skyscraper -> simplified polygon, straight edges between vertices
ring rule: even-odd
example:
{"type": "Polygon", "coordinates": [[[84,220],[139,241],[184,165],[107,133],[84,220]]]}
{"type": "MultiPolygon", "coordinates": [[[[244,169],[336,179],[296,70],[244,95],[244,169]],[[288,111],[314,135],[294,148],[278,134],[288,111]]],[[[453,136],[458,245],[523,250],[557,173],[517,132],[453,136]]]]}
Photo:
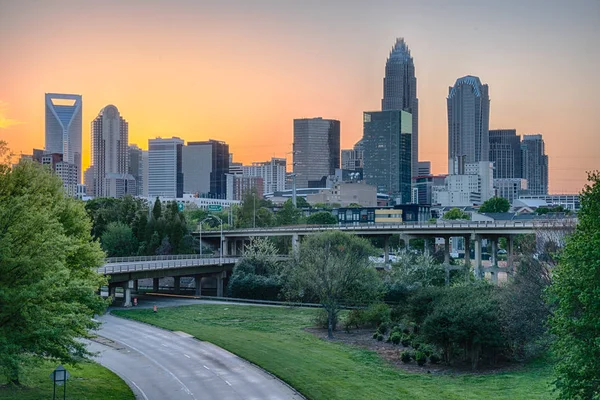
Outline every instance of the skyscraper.
{"type": "Polygon", "coordinates": [[[457,80],[454,86],[449,88],[449,94],[447,100],[448,122],[448,146],[449,174],[459,173],[455,169],[455,165],[463,165],[467,163],[475,163],[489,160],[489,119],[490,103],[487,84],[483,85],[478,77],[472,76],[465,76],[457,80]],[[456,159],[461,159],[460,163],[456,164],[456,159]]]}
{"type": "Polygon", "coordinates": [[[136,194],[139,196],[143,196],[144,190],[144,182],[143,177],[144,173],[143,158],[143,150],[138,147],[138,146],[134,144],[129,146],[128,151],[128,173],[133,176],[136,182],[136,194]]]}
{"type": "Polygon", "coordinates": [[[148,140],[148,196],[154,198],[158,196],[166,198],[179,198],[183,197],[183,189],[184,175],[182,169],[182,150],[184,142],[181,138],[174,137],[167,139],[157,138],[148,140]]]}
{"type": "Polygon", "coordinates": [[[534,135],[524,135],[521,143],[522,155],[522,166],[523,176],[527,181],[528,195],[548,195],[548,157],[545,153],[545,144],[541,134],[534,135]]]}
{"type": "Polygon", "coordinates": [[[82,97],[79,95],[51,93],[45,93],[45,149],[48,154],[63,154],[63,162],[73,164],[76,169],[76,181],[81,183],[82,169],[82,97]]]}
{"type": "Polygon", "coordinates": [[[207,197],[223,199],[227,199],[227,175],[229,172],[229,145],[223,141],[211,140],[199,142],[189,142],[182,148],[183,160],[184,188],[185,193],[197,194],[202,197],[207,197]]]}
{"type": "Polygon", "coordinates": [[[92,161],[94,168],[93,184],[95,197],[121,197],[126,194],[137,195],[135,178],[129,174],[128,139],[128,122],[120,114],[117,108],[113,105],[108,105],[101,110],[96,118],[91,122],[91,133],[92,161]]]}
{"type": "Polygon", "coordinates": [[[335,120],[319,118],[301,119],[294,119],[294,136],[293,171],[296,175],[296,184],[298,188],[320,187],[324,187],[327,177],[335,174],[335,169],[340,168],[340,121],[335,120]]]}
{"type": "Polygon", "coordinates": [[[285,190],[286,184],[286,158],[274,158],[269,161],[259,162],[254,162],[249,166],[242,166],[242,172],[243,176],[254,177],[261,177],[263,180],[263,192],[258,194],[274,193],[273,192],[285,190]]]}
{"type": "Polygon", "coordinates": [[[521,155],[521,143],[520,136],[517,135],[515,129],[500,129],[496,130],[489,130],[489,161],[494,162],[494,179],[511,179],[522,178],[521,155]]]}
{"type": "Polygon", "coordinates": [[[398,38],[387,60],[385,68],[385,76],[383,80],[383,89],[382,110],[401,110],[412,114],[411,176],[416,176],[418,173],[418,112],[417,83],[414,64],[410,51],[403,38],[398,38]]]}
{"type": "Polygon", "coordinates": [[[411,202],[411,147],[412,117],[410,113],[398,110],[389,110],[377,112],[364,112],[363,117],[363,127],[364,131],[362,143],[364,149],[363,170],[363,178],[366,183],[377,187],[377,192],[388,194],[403,204],[411,202]]]}

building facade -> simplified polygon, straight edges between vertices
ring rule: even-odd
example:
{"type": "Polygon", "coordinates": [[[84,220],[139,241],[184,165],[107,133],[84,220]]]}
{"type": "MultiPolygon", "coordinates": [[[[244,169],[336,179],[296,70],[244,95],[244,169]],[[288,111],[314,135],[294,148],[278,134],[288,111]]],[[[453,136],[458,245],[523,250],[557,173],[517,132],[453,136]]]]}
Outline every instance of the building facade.
{"type": "Polygon", "coordinates": [[[54,154],[63,154],[63,163],[70,163],[74,165],[76,169],[76,179],[78,183],[81,182],[81,178],[83,173],[82,168],[82,99],[81,95],[50,93],[45,93],[45,149],[47,153],[54,154]]]}
{"type": "Polygon", "coordinates": [[[424,176],[413,177],[413,196],[412,203],[424,205],[429,205],[433,204],[433,195],[434,187],[444,187],[447,175],[422,175],[424,176]]]}
{"type": "Polygon", "coordinates": [[[242,172],[243,176],[252,177],[261,177],[263,180],[263,191],[259,194],[265,194],[285,190],[286,186],[286,170],[287,166],[285,158],[272,158],[271,160],[262,162],[255,162],[248,166],[242,166],[242,172]]]}
{"type": "Polygon", "coordinates": [[[303,188],[322,187],[328,176],[334,175],[336,170],[340,165],[340,121],[336,120],[319,118],[294,119],[293,171],[296,175],[296,187],[303,188]]]}
{"type": "Polygon", "coordinates": [[[496,193],[498,197],[502,197],[508,200],[511,204],[522,195],[527,192],[527,180],[520,178],[495,178],[494,181],[494,188],[496,189],[496,193]]]}
{"type": "Polygon", "coordinates": [[[264,181],[262,177],[258,176],[253,176],[233,175],[229,174],[233,177],[233,200],[243,200],[244,196],[248,194],[253,192],[257,193],[258,197],[261,198],[263,197],[264,189],[264,181]]]}
{"type": "Polygon", "coordinates": [[[448,175],[445,180],[445,187],[433,190],[432,195],[432,203],[443,206],[462,207],[480,205],[487,200],[495,196],[495,192],[493,182],[493,163],[484,161],[476,163],[470,163],[462,164],[461,160],[457,160],[454,167],[459,173],[448,175]]]}
{"type": "Polygon", "coordinates": [[[528,194],[535,196],[543,196],[548,194],[548,157],[545,153],[545,144],[541,134],[524,135],[521,143],[522,157],[522,177],[527,180],[528,188],[528,194]]]}
{"type": "Polygon", "coordinates": [[[227,199],[227,174],[229,174],[229,145],[224,142],[211,139],[207,141],[188,142],[183,149],[184,192],[189,193],[203,197],[227,199]]]}
{"type": "Polygon", "coordinates": [[[489,122],[490,102],[487,84],[482,84],[479,78],[474,76],[465,76],[457,80],[454,86],[449,88],[449,94],[447,100],[448,124],[448,146],[449,174],[458,173],[454,170],[456,158],[462,158],[464,163],[475,163],[489,160],[489,122]]]}
{"type": "Polygon", "coordinates": [[[363,135],[362,144],[364,148],[363,177],[366,183],[376,187],[378,192],[388,194],[400,204],[411,203],[411,167],[412,115],[408,112],[397,110],[374,112],[364,112],[363,117],[363,135]]]}
{"type": "Polygon", "coordinates": [[[113,105],[108,105],[100,111],[98,115],[91,123],[91,138],[93,174],[93,192],[96,197],[109,197],[118,198],[126,194],[137,195],[135,184],[131,184],[133,177],[129,175],[128,130],[128,122],[120,114],[117,108],[113,105]]]}
{"type": "Polygon", "coordinates": [[[129,146],[128,151],[128,173],[135,179],[136,183],[136,192],[137,196],[144,196],[144,182],[143,177],[144,173],[143,150],[138,147],[138,146],[134,144],[129,146]]]}
{"type": "Polygon", "coordinates": [[[515,179],[522,178],[521,141],[520,136],[517,135],[515,129],[499,129],[497,130],[489,130],[489,161],[494,162],[494,179],[515,179]]]}
{"type": "Polygon", "coordinates": [[[148,196],[151,198],[159,197],[172,198],[179,198],[183,197],[183,188],[184,176],[182,168],[182,150],[184,142],[181,138],[174,137],[166,139],[158,138],[148,140],[148,196]]]}
{"type": "Polygon", "coordinates": [[[386,62],[385,71],[385,76],[383,80],[383,88],[382,111],[393,110],[401,110],[410,113],[412,117],[411,169],[411,177],[418,175],[418,111],[417,82],[415,72],[414,62],[409,49],[403,38],[398,38],[386,62]]]}
{"type": "Polygon", "coordinates": [[[377,205],[377,192],[376,187],[362,183],[349,183],[341,182],[335,184],[332,188],[320,189],[319,193],[306,195],[306,199],[311,205],[316,203],[333,204],[339,204],[343,207],[347,207],[351,204],[358,204],[364,207],[373,207],[377,205]]]}

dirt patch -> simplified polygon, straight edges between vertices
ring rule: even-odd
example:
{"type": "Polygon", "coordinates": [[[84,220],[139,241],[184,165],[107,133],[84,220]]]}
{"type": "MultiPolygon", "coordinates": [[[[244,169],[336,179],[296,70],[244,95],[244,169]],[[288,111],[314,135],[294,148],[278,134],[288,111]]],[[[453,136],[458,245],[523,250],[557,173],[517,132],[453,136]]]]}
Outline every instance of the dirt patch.
{"type": "MultiPolygon", "coordinates": [[[[523,366],[517,363],[504,362],[500,362],[495,366],[481,365],[479,370],[475,372],[472,371],[469,363],[449,366],[444,364],[431,364],[428,362],[422,366],[418,366],[414,359],[409,364],[401,362],[400,355],[403,350],[409,350],[412,348],[373,339],[374,329],[359,329],[346,332],[340,329],[334,333],[334,337],[331,341],[355,346],[374,351],[384,359],[396,367],[406,371],[418,373],[445,374],[460,374],[483,375],[516,370],[523,366]]],[[[322,339],[329,341],[327,337],[327,329],[315,328],[305,328],[306,331],[322,339]]]]}

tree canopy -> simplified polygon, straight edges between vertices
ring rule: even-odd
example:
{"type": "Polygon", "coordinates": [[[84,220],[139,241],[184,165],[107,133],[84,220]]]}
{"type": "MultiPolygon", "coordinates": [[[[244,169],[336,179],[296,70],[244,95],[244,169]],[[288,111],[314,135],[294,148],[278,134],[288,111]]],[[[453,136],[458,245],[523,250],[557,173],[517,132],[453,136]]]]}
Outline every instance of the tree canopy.
{"type": "Polygon", "coordinates": [[[276,220],[278,226],[291,225],[295,225],[300,223],[302,219],[302,214],[300,210],[294,206],[291,199],[288,199],[283,205],[281,209],[276,213],[276,220]]]}
{"type": "Polygon", "coordinates": [[[508,212],[510,208],[510,204],[508,200],[502,197],[494,197],[487,200],[480,206],[479,211],[481,213],[501,213],[508,212]]]}
{"type": "Polygon", "coordinates": [[[306,224],[326,225],[337,224],[338,222],[337,218],[328,211],[322,211],[312,214],[306,218],[306,224]]]}
{"type": "Polygon", "coordinates": [[[553,315],[550,319],[551,330],[556,336],[553,348],[557,356],[556,375],[555,383],[561,399],[600,399],[600,180],[600,173],[596,171],[588,174],[588,182],[580,194],[581,208],[578,214],[578,224],[574,233],[568,240],[565,248],[560,256],[558,265],[553,271],[553,281],[549,291],[549,299],[555,307],[553,315]]]}
{"type": "MultiPolygon", "coordinates": [[[[25,363],[33,359],[31,355],[53,359],[65,363],[74,363],[88,354],[85,345],[77,338],[89,336],[89,330],[98,326],[92,319],[94,314],[102,312],[107,303],[95,293],[106,282],[105,278],[97,273],[97,268],[102,265],[104,255],[98,243],[92,240],[91,232],[92,226],[81,201],[65,197],[61,180],[42,166],[32,162],[23,162],[12,169],[0,162],[0,371],[13,383],[19,383],[19,375],[25,363]]],[[[0,142],[0,159],[4,147],[0,142]]]]}
{"type": "Polygon", "coordinates": [[[374,249],[365,239],[339,232],[328,232],[308,237],[301,243],[297,261],[287,270],[287,295],[293,299],[308,299],[313,298],[321,304],[328,314],[328,336],[333,338],[333,325],[343,304],[362,304],[372,301],[379,293],[380,282],[374,267],[369,260],[369,256],[374,254],[374,249]]]}
{"type": "Polygon", "coordinates": [[[470,215],[467,213],[458,208],[452,208],[443,215],[443,219],[446,220],[466,220],[470,219],[470,215]]]}

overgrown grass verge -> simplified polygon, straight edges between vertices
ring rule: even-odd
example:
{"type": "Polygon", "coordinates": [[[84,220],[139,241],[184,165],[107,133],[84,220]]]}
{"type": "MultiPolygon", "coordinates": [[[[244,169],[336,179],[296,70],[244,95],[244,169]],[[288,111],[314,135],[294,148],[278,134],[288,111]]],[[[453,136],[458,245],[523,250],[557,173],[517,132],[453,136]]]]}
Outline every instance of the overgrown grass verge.
{"type": "Polygon", "coordinates": [[[195,305],[172,308],[165,308],[154,314],[151,310],[117,310],[113,314],[141,321],[172,330],[184,331],[202,340],[211,342],[260,366],[288,383],[310,399],[318,400],[349,399],[512,399],[554,399],[549,385],[551,366],[543,362],[532,363],[516,371],[485,375],[443,375],[407,373],[388,364],[372,351],[333,342],[324,341],[302,329],[312,325],[316,310],[312,309],[231,305],[195,305]]]}
{"type": "MultiPolygon", "coordinates": [[[[96,363],[86,362],[76,366],[65,365],[71,376],[67,382],[66,399],[75,400],[134,400],[135,398],[131,390],[124,381],[119,378],[116,374],[96,363]]],[[[51,373],[59,364],[45,361],[34,366],[28,367],[21,376],[22,385],[18,387],[7,385],[0,377],[0,399],[38,400],[43,399],[52,399],[53,391],[53,383],[49,377],[51,373]]],[[[57,386],[57,399],[63,399],[63,386],[57,386]]]]}

